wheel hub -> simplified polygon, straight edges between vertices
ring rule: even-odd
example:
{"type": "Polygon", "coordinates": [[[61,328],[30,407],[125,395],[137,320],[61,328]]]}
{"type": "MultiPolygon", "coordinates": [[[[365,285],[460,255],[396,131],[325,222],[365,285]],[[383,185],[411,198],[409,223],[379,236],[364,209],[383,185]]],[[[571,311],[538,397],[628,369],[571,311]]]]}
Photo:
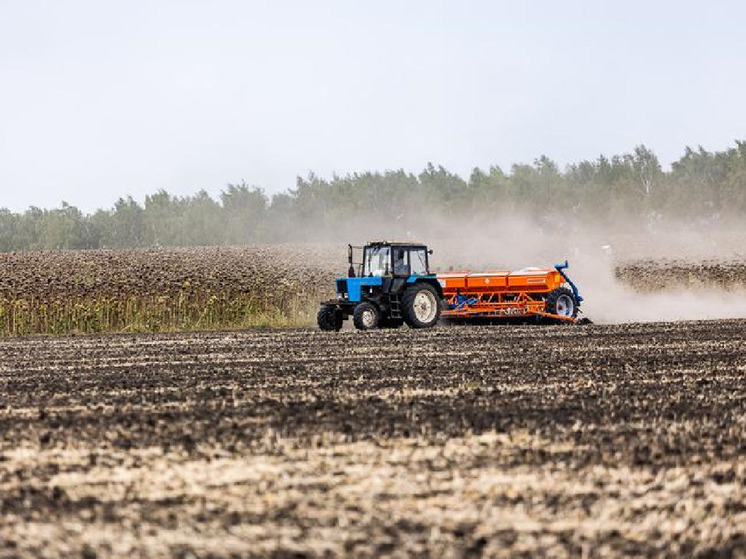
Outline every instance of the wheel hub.
{"type": "Polygon", "coordinates": [[[415,315],[420,322],[427,323],[431,322],[435,317],[437,310],[437,302],[435,296],[430,291],[424,290],[416,294],[413,305],[415,315]]]}
{"type": "Polygon", "coordinates": [[[367,328],[371,328],[375,326],[376,317],[373,311],[368,310],[362,313],[362,321],[363,325],[367,328]]]}
{"type": "Polygon", "coordinates": [[[556,313],[561,316],[569,317],[573,315],[574,311],[574,301],[567,295],[562,295],[557,299],[556,306],[556,313]]]}

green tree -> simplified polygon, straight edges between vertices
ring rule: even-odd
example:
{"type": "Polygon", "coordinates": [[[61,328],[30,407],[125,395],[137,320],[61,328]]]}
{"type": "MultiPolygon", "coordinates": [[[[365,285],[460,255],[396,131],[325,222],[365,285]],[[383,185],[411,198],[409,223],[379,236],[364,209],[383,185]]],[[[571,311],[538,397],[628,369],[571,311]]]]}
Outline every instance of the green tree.
{"type": "Polygon", "coordinates": [[[418,177],[421,187],[421,196],[427,206],[442,209],[447,209],[448,207],[459,208],[461,203],[466,199],[468,185],[462,178],[446,169],[442,166],[435,167],[432,163],[428,163],[425,169],[420,173],[418,177]]]}
{"type": "Polygon", "coordinates": [[[16,249],[17,248],[14,244],[16,236],[16,230],[20,216],[3,207],[0,211],[0,252],[8,252],[16,249]]]}
{"type": "Polygon", "coordinates": [[[225,190],[221,192],[220,198],[223,210],[223,221],[225,234],[224,242],[230,244],[240,244],[256,242],[263,238],[268,202],[267,198],[262,190],[256,187],[250,187],[243,182],[238,185],[229,184],[225,190]]]}
{"type": "Polygon", "coordinates": [[[84,216],[80,210],[63,201],[60,208],[48,211],[42,212],[39,231],[39,247],[49,249],[77,249],[88,248],[90,241],[88,234],[88,226],[84,216]]]}
{"type": "Polygon", "coordinates": [[[650,197],[657,182],[661,178],[662,172],[661,166],[656,155],[649,149],[642,144],[635,147],[633,153],[624,156],[624,160],[632,169],[636,178],[639,183],[639,187],[644,197],[650,197]]]}

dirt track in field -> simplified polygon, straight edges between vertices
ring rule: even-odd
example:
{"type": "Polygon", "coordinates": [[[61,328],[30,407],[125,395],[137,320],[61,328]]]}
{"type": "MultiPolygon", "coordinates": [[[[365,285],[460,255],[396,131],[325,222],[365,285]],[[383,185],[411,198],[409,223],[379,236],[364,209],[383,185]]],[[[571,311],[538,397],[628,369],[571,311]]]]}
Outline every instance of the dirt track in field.
{"type": "Polygon", "coordinates": [[[376,555],[484,555],[713,554],[746,557],[746,320],[689,323],[574,327],[500,326],[439,327],[429,331],[320,332],[297,331],[22,339],[0,342],[0,556],[83,556],[376,555]]]}

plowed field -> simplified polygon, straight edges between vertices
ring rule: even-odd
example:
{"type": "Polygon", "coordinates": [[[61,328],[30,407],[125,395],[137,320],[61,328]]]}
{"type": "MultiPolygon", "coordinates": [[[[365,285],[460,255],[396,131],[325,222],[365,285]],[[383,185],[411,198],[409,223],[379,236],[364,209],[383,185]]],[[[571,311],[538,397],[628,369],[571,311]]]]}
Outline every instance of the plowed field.
{"type": "Polygon", "coordinates": [[[0,340],[0,556],[300,556],[431,555],[468,556],[509,554],[570,556],[612,554],[746,556],[746,320],[577,327],[497,326],[438,327],[429,331],[320,332],[308,330],[257,332],[0,340]]]}

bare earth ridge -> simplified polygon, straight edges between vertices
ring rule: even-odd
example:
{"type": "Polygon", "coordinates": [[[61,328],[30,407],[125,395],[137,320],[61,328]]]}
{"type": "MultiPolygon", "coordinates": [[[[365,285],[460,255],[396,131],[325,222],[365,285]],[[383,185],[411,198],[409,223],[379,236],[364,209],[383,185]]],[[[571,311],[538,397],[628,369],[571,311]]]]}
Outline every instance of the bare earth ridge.
{"type": "Polygon", "coordinates": [[[9,339],[0,341],[0,556],[256,556],[421,555],[466,556],[512,554],[566,556],[609,554],[746,556],[746,320],[583,327],[493,326],[438,327],[428,331],[319,332],[310,330],[226,333],[9,339]]]}

